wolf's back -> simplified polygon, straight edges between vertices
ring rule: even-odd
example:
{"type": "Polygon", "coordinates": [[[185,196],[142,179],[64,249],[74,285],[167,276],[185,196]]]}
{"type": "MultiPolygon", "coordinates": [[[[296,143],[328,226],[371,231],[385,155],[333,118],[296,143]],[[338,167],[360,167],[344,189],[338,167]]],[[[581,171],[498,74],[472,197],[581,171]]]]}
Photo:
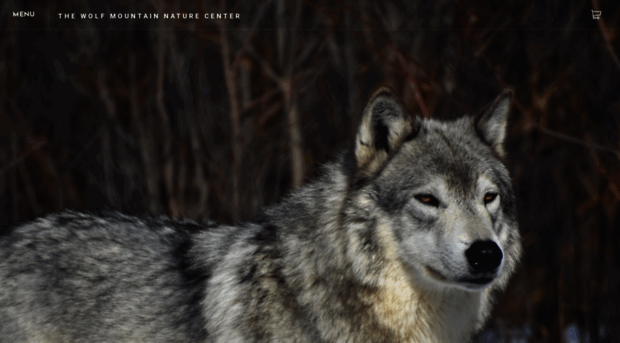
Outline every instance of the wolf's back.
{"type": "Polygon", "coordinates": [[[192,269],[187,253],[191,247],[189,232],[198,226],[193,222],[175,222],[162,218],[138,218],[112,213],[100,216],[66,212],[45,217],[16,228],[0,240],[0,342],[138,342],[142,341],[177,342],[200,341],[204,334],[204,321],[201,317],[199,299],[205,274],[192,269]]]}

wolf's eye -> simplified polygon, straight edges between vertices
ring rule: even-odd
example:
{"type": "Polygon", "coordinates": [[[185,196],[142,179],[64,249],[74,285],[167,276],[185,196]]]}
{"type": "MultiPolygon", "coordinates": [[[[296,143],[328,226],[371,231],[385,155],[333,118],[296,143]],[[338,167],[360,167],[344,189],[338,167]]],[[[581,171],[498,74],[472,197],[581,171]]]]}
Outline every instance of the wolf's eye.
{"type": "Polygon", "coordinates": [[[421,194],[415,196],[415,199],[424,204],[429,206],[438,207],[439,205],[439,200],[432,195],[428,194],[421,194]]]}
{"type": "Polygon", "coordinates": [[[499,194],[495,193],[490,192],[485,194],[484,201],[485,205],[490,203],[494,201],[498,195],[499,194]]]}

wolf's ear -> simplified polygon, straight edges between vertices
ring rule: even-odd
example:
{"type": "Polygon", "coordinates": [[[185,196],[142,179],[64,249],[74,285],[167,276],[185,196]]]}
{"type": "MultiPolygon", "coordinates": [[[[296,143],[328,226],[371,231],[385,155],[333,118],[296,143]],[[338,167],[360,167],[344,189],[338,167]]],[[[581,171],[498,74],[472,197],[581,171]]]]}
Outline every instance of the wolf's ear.
{"type": "Polygon", "coordinates": [[[476,129],[481,137],[499,156],[503,157],[505,154],[503,147],[503,143],[506,135],[508,118],[514,94],[512,89],[506,89],[500,94],[482,115],[477,118],[475,124],[476,129]]]}
{"type": "Polygon", "coordinates": [[[390,89],[383,87],[374,93],[363,111],[362,120],[356,137],[354,154],[358,171],[368,176],[372,175],[376,171],[381,168],[390,155],[399,148],[402,144],[413,132],[411,117],[399,100],[390,89]]]}

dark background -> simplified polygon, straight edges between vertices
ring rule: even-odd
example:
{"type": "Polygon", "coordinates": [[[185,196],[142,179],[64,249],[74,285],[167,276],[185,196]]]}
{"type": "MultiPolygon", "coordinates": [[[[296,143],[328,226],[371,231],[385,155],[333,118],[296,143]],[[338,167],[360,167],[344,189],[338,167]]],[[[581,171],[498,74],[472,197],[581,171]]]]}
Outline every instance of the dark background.
{"type": "Polygon", "coordinates": [[[620,251],[620,132],[619,2],[590,0],[558,1],[408,1],[404,3],[378,0],[339,2],[315,0],[218,2],[214,1],[69,1],[20,2],[5,0],[0,10],[0,223],[4,227],[65,208],[93,211],[111,208],[131,213],[161,213],[231,223],[248,220],[263,206],[274,202],[317,174],[318,167],[346,147],[354,135],[363,105],[377,85],[392,86],[413,114],[448,119],[478,111],[508,85],[516,91],[507,144],[508,162],[516,186],[525,256],[508,290],[501,295],[486,329],[476,339],[482,342],[620,342],[620,251]],[[59,20],[56,13],[239,13],[241,18],[230,20],[138,20],[59,20]],[[37,10],[34,18],[13,18],[13,11],[37,10]],[[592,20],[592,9],[602,10],[601,20],[592,20]]]}

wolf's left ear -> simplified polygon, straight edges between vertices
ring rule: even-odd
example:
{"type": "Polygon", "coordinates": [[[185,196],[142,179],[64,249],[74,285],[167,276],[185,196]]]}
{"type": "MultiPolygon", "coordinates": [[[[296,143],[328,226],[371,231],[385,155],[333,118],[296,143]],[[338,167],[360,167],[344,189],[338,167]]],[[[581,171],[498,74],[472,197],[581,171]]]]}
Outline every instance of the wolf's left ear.
{"type": "Polygon", "coordinates": [[[371,176],[382,167],[392,153],[399,149],[402,144],[413,132],[412,121],[411,117],[400,101],[389,88],[384,87],[375,92],[364,109],[362,119],[356,138],[354,152],[356,162],[357,170],[367,176],[371,176]]]}
{"type": "Polygon", "coordinates": [[[503,148],[503,144],[506,135],[508,118],[514,94],[513,89],[506,89],[501,93],[482,115],[477,118],[475,122],[475,126],[477,131],[481,137],[499,156],[504,157],[505,153],[503,148]]]}

